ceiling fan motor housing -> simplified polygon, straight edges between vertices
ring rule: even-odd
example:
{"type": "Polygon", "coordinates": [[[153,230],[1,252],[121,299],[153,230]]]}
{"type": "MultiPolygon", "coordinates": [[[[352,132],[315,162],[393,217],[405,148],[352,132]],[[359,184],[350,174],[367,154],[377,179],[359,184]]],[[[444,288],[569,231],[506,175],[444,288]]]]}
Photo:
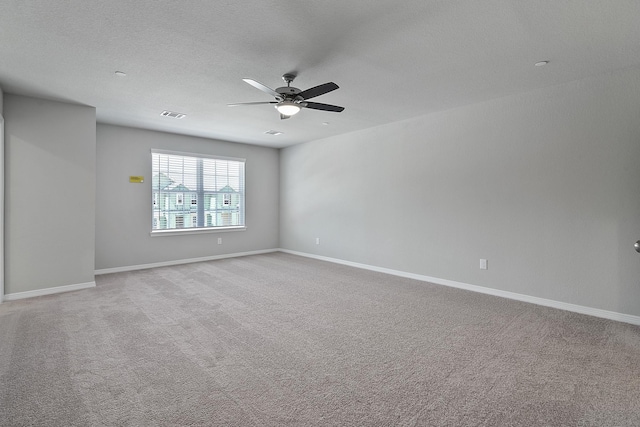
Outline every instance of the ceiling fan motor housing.
{"type": "Polygon", "coordinates": [[[305,99],[297,95],[302,92],[299,88],[291,87],[290,85],[297,75],[293,73],[287,73],[282,76],[282,78],[288,86],[284,87],[280,87],[274,90],[278,93],[282,95],[282,100],[287,101],[302,101],[305,99]]]}
{"type": "Polygon", "coordinates": [[[301,90],[297,88],[288,86],[286,87],[280,87],[275,89],[276,92],[282,95],[282,99],[284,100],[301,101],[304,99],[303,98],[298,96],[299,93],[301,93],[301,90]]]}

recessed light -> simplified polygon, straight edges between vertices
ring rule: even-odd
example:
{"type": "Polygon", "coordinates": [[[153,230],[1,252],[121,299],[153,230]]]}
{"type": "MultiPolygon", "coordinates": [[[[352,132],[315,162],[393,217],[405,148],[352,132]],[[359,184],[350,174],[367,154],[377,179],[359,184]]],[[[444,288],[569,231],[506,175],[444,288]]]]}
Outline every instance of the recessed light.
{"type": "Polygon", "coordinates": [[[125,72],[119,71],[115,71],[115,75],[121,77],[125,77],[127,74],[125,72]]]}
{"type": "Polygon", "coordinates": [[[279,135],[284,133],[279,131],[273,130],[269,130],[263,133],[275,136],[279,135]]]}
{"type": "Polygon", "coordinates": [[[543,61],[540,61],[535,63],[534,65],[537,67],[541,67],[546,65],[550,62],[547,60],[543,61]]]}

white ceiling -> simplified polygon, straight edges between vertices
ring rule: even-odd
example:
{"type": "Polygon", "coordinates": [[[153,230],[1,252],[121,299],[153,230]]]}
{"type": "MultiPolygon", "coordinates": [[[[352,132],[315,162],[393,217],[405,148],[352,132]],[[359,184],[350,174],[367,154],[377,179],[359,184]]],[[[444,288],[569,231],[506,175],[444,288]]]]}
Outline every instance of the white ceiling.
{"type": "Polygon", "coordinates": [[[283,147],[524,91],[528,91],[640,64],[640,0],[314,0],[250,0],[244,1],[212,0],[1,0],[0,5],[0,85],[3,91],[96,106],[97,121],[275,147],[283,147]],[[293,85],[303,90],[332,80],[341,88],[312,100],[346,107],[342,114],[307,109],[288,120],[281,120],[272,105],[226,107],[229,103],[273,100],[270,96],[241,81],[249,77],[274,88],[284,85],[280,75],[294,70],[299,74],[293,85]],[[164,109],[187,114],[181,121],[159,116],[164,109]],[[550,60],[547,66],[534,68],[535,61],[550,60]],[[265,135],[268,130],[283,131],[282,136],[265,135]],[[127,77],[116,77],[115,71],[126,71],[127,77]]]}

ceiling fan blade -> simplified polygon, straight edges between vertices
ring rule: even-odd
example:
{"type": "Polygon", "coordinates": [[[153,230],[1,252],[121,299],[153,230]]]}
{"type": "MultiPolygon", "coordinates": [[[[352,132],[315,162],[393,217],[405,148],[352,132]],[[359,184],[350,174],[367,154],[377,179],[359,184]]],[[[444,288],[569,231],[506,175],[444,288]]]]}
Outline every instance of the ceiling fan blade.
{"type": "Polygon", "coordinates": [[[251,105],[270,104],[276,104],[279,102],[273,101],[268,101],[266,102],[253,102],[241,103],[237,103],[227,104],[227,106],[232,107],[246,105],[251,105]]]}
{"type": "Polygon", "coordinates": [[[292,116],[288,116],[286,115],[280,114],[280,118],[281,120],[288,119],[292,116]]]}
{"type": "Polygon", "coordinates": [[[252,79],[246,78],[244,78],[243,81],[262,91],[275,97],[281,100],[282,96],[273,89],[272,89],[265,85],[259,82],[252,79]]]}
{"type": "Polygon", "coordinates": [[[300,103],[300,105],[306,108],[314,109],[319,110],[337,112],[342,112],[344,109],[344,107],[334,105],[312,102],[302,102],[304,103],[300,103]]]}
{"type": "Polygon", "coordinates": [[[319,96],[339,88],[339,86],[333,82],[329,82],[306,90],[298,94],[304,99],[308,99],[319,96]]]}

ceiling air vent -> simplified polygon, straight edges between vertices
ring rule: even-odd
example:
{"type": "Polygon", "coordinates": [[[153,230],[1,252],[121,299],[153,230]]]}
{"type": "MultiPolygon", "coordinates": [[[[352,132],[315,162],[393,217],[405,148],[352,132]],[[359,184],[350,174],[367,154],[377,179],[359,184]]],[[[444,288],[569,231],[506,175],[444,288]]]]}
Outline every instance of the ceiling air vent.
{"type": "Polygon", "coordinates": [[[186,115],[186,114],[179,113],[168,111],[164,110],[161,114],[161,116],[163,116],[177,119],[181,119],[187,116],[186,115]]]}

